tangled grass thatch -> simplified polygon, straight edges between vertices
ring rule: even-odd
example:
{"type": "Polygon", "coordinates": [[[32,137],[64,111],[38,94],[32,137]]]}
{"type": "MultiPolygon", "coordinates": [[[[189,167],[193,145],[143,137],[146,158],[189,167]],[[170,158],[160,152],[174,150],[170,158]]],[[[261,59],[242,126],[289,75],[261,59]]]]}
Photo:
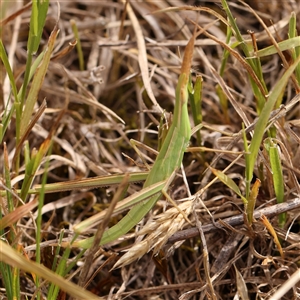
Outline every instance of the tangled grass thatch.
{"type": "MultiPolygon", "coordinates": [[[[45,26],[36,26],[32,22],[36,2],[22,7],[21,2],[2,2],[0,79],[2,116],[0,132],[2,145],[0,159],[4,170],[1,182],[1,225],[2,247],[0,259],[1,297],[5,299],[36,299],[65,299],[67,291],[73,298],[91,299],[216,299],[299,299],[299,195],[299,137],[300,45],[299,0],[277,1],[193,1],[121,1],[51,1],[45,15],[45,26]],[[153,164],[172,116],[176,86],[185,47],[195,27],[201,34],[196,38],[191,74],[195,93],[190,95],[201,102],[189,108],[193,132],[188,149],[184,156],[182,169],[176,176],[167,194],[177,203],[177,208],[162,198],[132,232],[92,252],[86,252],[78,248],[63,248],[74,238],[74,243],[96,234],[101,213],[122,190],[112,186],[87,191],[91,178],[116,174],[143,172],[139,178],[144,181],[148,165],[153,164]],[[91,223],[77,236],[73,233],[87,220],[91,223]],[[41,36],[36,46],[32,34],[34,27],[41,36]],[[139,154],[133,150],[130,139],[138,140],[139,154]],[[185,220],[178,207],[188,216],[191,224],[185,220]],[[51,183],[57,193],[49,192],[51,183]],[[123,267],[112,270],[115,264],[123,267]]],[[[136,195],[141,189],[141,184],[130,184],[125,195],[136,195]]],[[[123,211],[108,218],[109,227],[117,223],[123,215],[123,211]]],[[[42,7],[38,7],[40,22],[43,18],[42,7]]]]}

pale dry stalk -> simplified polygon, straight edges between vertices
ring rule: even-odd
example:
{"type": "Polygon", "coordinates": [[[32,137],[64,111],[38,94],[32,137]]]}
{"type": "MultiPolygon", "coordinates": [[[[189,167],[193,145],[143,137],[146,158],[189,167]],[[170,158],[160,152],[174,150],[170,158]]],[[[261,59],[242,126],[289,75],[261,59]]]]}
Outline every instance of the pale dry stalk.
{"type": "MultiPolygon", "coordinates": [[[[151,250],[153,249],[154,255],[158,253],[167,242],[170,237],[175,233],[183,228],[183,227],[186,222],[183,215],[177,210],[179,209],[174,207],[167,210],[153,219],[144,226],[143,229],[138,232],[138,235],[147,235],[145,239],[137,242],[128,250],[126,254],[122,256],[114,266],[113,269],[125,266],[140,258],[151,250]]],[[[178,205],[179,208],[184,212],[186,216],[189,216],[192,210],[192,200],[188,200],[178,205]]]]}

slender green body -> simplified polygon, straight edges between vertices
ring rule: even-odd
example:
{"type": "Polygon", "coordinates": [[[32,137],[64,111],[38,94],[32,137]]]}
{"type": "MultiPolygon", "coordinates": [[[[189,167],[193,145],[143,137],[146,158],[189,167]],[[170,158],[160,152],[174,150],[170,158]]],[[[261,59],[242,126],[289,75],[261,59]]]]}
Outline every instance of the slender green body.
{"type": "MultiPolygon", "coordinates": [[[[173,172],[177,170],[181,165],[184,153],[188,145],[191,133],[187,104],[188,102],[188,74],[184,73],[180,75],[176,90],[176,99],[172,124],[163,143],[162,147],[148,176],[144,184],[144,187],[148,187],[153,184],[167,179],[171,176],[173,172]]],[[[158,193],[149,199],[146,199],[135,206],[115,225],[105,231],[101,240],[100,246],[115,240],[129,231],[147,214],[161,197],[162,193],[158,193]]],[[[76,242],[76,246],[84,248],[89,248],[93,241],[93,237],[88,239],[76,242]]]]}
{"type": "MultiPolygon", "coordinates": [[[[187,45],[182,64],[181,72],[176,89],[176,97],[173,120],[162,147],[148,176],[144,184],[145,188],[157,183],[165,180],[171,177],[172,175],[181,165],[184,153],[188,145],[191,133],[187,103],[188,105],[188,93],[189,75],[193,53],[196,30],[194,34],[187,45]]],[[[140,202],[129,211],[128,214],[115,225],[104,232],[100,244],[100,246],[115,240],[129,231],[148,213],[160,198],[162,194],[162,190],[161,192],[140,202]]],[[[78,247],[87,248],[91,247],[94,237],[74,243],[78,247]]],[[[167,183],[164,190],[168,188],[167,183]]]]}
{"type": "MultiPolygon", "coordinates": [[[[161,149],[149,174],[144,184],[145,188],[157,182],[162,181],[171,176],[174,171],[180,167],[184,153],[188,145],[191,133],[187,104],[188,100],[188,95],[187,86],[183,87],[182,84],[188,75],[182,74],[179,80],[176,91],[176,101],[174,113],[174,118],[161,149]]],[[[161,197],[161,193],[153,196],[149,199],[147,199],[134,206],[122,220],[105,232],[101,240],[101,245],[105,244],[112,241],[131,230],[152,208],[161,197]]]]}

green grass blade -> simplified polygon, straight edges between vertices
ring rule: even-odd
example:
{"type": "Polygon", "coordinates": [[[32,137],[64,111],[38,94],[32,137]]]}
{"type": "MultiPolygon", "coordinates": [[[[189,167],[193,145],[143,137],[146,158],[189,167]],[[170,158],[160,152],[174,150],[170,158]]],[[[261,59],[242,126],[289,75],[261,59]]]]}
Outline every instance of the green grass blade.
{"type": "Polygon", "coordinates": [[[45,279],[50,282],[52,282],[68,293],[70,295],[78,299],[100,300],[104,298],[95,296],[95,295],[79,287],[75,284],[67,280],[53,272],[44,266],[36,263],[27,259],[22,255],[1,240],[0,241],[0,261],[4,262],[10,265],[12,265],[29,273],[33,273],[45,279]]]}
{"type": "Polygon", "coordinates": [[[35,54],[37,51],[39,47],[43,30],[48,10],[49,2],[48,0],[34,0],[36,1],[32,1],[32,7],[31,14],[29,31],[29,35],[27,45],[28,53],[30,56],[35,54]]]}
{"type": "MultiPolygon", "coordinates": [[[[51,147],[52,143],[51,138],[51,132],[48,137],[46,139],[41,145],[38,151],[34,148],[31,154],[31,157],[29,157],[29,145],[27,151],[27,156],[26,154],[27,160],[25,172],[25,176],[23,182],[21,190],[21,197],[24,201],[29,194],[29,190],[31,186],[37,170],[38,170],[43,159],[51,147]]],[[[40,194],[44,194],[45,187],[42,183],[40,191],[40,194]]]]}
{"type": "Polygon", "coordinates": [[[24,111],[22,115],[21,124],[21,136],[25,133],[26,129],[28,126],[33,112],[34,106],[37,100],[38,94],[42,84],[48,68],[48,66],[50,59],[54,46],[55,41],[58,34],[58,30],[56,27],[52,32],[49,38],[49,42],[41,63],[34,76],[31,88],[30,89],[25,105],[24,111]]]}
{"type": "MultiPolygon", "coordinates": [[[[13,279],[12,283],[13,287],[13,299],[21,299],[20,294],[20,271],[17,267],[13,267],[13,279]]],[[[20,254],[22,250],[22,248],[19,244],[16,248],[16,249],[20,254]]]]}
{"type": "MultiPolygon", "coordinates": [[[[245,153],[250,153],[246,134],[245,130],[245,126],[243,122],[242,124],[242,129],[243,139],[244,149],[245,153]]],[[[245,192],[246,196],[246,199],[249,199],[250,191],[250,181],[246,180],[246,188],[245,192]]],[[[250,164],[250,157],[249,155],[245,155],[246,167],[246,171],[249,168],[250,164]]]]}
{"type": "MultiPolygon", "coordinates": [[[[49,159],[47,159],[45,167],[45,170],[42,177],[42,188],[38,198],[39,198],[38,213],[36,223],[36,229],[37,227],[36,234],[36,261],[37,263],[41,263],[41,250],[40,245],[42,241],[41,239],[42,225],[42,209],[44,205],[44,198],[45,194],[44,191],[44,187],[47,181],[47,172],[49,165],[49,159]]],[[[39,278],[37,275],[36,280],[36,287],[38,290],[37,298],[39,299],[41,298],[41,294],[39,289],[40,281],[39,283],[39,278]]],[[[51,147],[49,147],[49,154],[48,152],[49,157],[51,153],[51,147]]],[[[37,162],[38,158],[37,156],[36,160],[37,162]]],[[[34,172],[36,171],[35,169],[34,172]]]]}
{"type": "MultiPolygon", "coordinates": [[[[289,32],[288,37],[289,35],[289,40],[294,39],[298,39],[298,43],[295,44],[290,51],[294,61],[300,56],[300,37],[298,36],[297,29],[297,25],[296,16],[295,12],[292,12],[291,17],[289,24],[289,32]]],[[[300,64],[296,67],[295,71],[296,77],[299,86],[300,82],[300,64]]]]}
{"type": "MultiPolygon", "coordinates": [[[[194,87],[192,87],[192,83],[188,84],[190,85],[189,92],[189,97],[191,105],[191,109],[195,127],[196,126],[202,124],[202,94],[203,80],[202,76],[197,76],[195,82],[194,87]]],[[[196,134],[198,146],[202,146],[202,141],[200,131],[198,130],[196,134]]]]}
{"type": "Polygon", "coordinates": [[[247,62],[255,73],[257,77],[261,79],[260,81],[262,85],[264,90],[264,95],[250,75],[249,77],[252,89],[257,100],[258,105],[257,110],[259,114],[265,102],[265,95],[268,94],[264,80],[261,77],[262,72],[260,64],[257,64],[257,60],[256,62],[251,54],[253,47],[245,41],[240,31],[235,19],[232,14],[229,8],[228,4],[226,0],[221,0],[222,5],[224,9],[229,20],[229,22],[232,28],[233,33],[239,43],[239,44],[247,59],[247,62]]]}
{"type": "Polygon", "coordinates": [[[267,101],[260,115],[256,125],[254,131],[253,137],[249,148],[250,154],[245,154],[250,156],[248,157],[249,163],[246,169],[246,181],[248,186],[250,186],[250,182],[252,181],[254,168],[256,161],[257,156],[268,121],[270,115],[275,104],[285,87],[291,75],[296,67],[300,61],[300,56],[286,71],[280,80],[276,84],[267,101]]]}
{"type": "MultiPolygon", "coordinates": [[[[66,275],[67,266],[67,262],[69,258],[71,251],[71,247],[70,249],[69,247],[65,249],[57,267],[55,271],[56,274],[60,276],[65,277],[66,275]]],[[[54,283],[53,282],[50,286],[48,294],[49,295],[49,299],[57,299],[58,294],[60,289],[58,285],[54,283]]]]}
{"type": "MultiPolygon", "coordinates": [[[[8,299],[13,299],[13,293],[12,284],[13,280],[12,267],[9,265],[4,261],[0,261],[0,270],[2,282],[3,286],[4,286],[7,298],[8,299]]],[[[0,227],[0,231],[1,237],[4,237],[5,235],[4,227],[3,229],[1,225],[0,227]]],[[[2,209],[0,209],[0,219],[3,220],[2,209]]]]}
{"type": "Polygon", "coordinates": [[[250,53],[248,47],[248,46],[245,42],[234,18],[229,8],[228,4],[226,0],[221,0],[222,5],[225,12],[228,18],[229,22],[232,27],[233,33],[237,40],[239,42],[246,57],[250,57],[250,53]]]}
{"type": "Polygon", "coordinates": [[[6,262],[1,261],[0,264],[1,279],[2,279],[6,294],[7,299],[13,299],[13,288],[12,284],[13,280],[12,267],[5,263],[6,262]]]}
{"type": "MultiPolygon", "coordinates": [[[[18,98],[17,89],[12,69],[11,68],[4,46],[1,39],[0,40],[0,58],[2,61],[5,69],[9,78],[12,89],[13,95],[14,95],[15,103],[19,102],[18,101],[18,98]]],[[[13,114],[15,109],[15,105],[14,104],[9,108],[10,105],[9,100],[6,105],[4,113],[2,117],[1,125],[0,138],[0,143],[2,142],[3,138],[8,127],[13,114]]]]}
{"type": "Polygon", "coordinates": [[[25,94],[29,80],[30,68],[31,70],[32,57],[37,51],[39,46],[45,22],[48,10],[49,2],[48,0],[34,0],[32,3],[32,8],[30,21],[29,34],[27,45],[28,55],[24,77],[24,81],[23,82],[24,88],[21,95],[21,105],[22,109],[25,99],[25,94]]]}
{"type": "MultiPolygon", "coordinates": [[[[282,51],[290,50],[296,47],[299,47],[300,43],[300,36],[295,37],[285,40],[278,43],[279,49],[282,51]]],[[[259,57],[263,57],[275,54],[279,53],[278,52],[277,48],[273,45],[272,45],[265,48],[258,50],[256,54],[259,57]]]]}
{"type": "Polygon", "coordinates": [[[221,181],[238,195],[242,200],[245,205],[246,205],[248,201],[247,200],[242,194],[239,188],[232,179],[222,172],[216,169],[210,167],[211,170],[214,175],[221,181]]]}
{"type": "MultiPolygon", "coordinates": [[[[278,146],[271,138],[269,138],[265,140],[264,145],[267,150],[269,154],[269,158],[272,172],[272,176],[277,203],[283,203],[284,201],[284,181],[283,174],[280,157],[279,153],[278,146]]],[[[279,217],[279,226],[283,229],[286,222],[286,214],[280,214],[279,217]]]]}
{"type": "MultiPolygon", "coordinates": [[[[2,143],[3,139],[7,129],[10,124],[10,122],[16,107],[19,104],[15,103],[14,103],[10,109],[8,110],[9,103],[7,103],[7,104],[4,111],[2,118],[2,122],[0,125],[0,143],[2,143]]],[[[18,118],[18,115],[15,117],[18,118]]]]}
{"type": "Polygon", "coordinates": [[[36,156],[36,151],[34,148],[31,154],[30,156],[30,152],[29,145],[28,141],[26,141],[24,149],[25,163],[25,174],[21,189],[20,198],[25,201],[26,198],[28,194],[28,191],[31,185],[33,179],[34,173],[33,169],[34,165],[34,161],[36,156]]]}
{"type": "Polygon", "coordinates": [[[246,206],[246,211],[248,223],[250,226],[253,222],[253,215],[255,207],[256,201],[261,183],[259,179],[256,179],[255,183],[254,183],[250,193],[249,198],[247,198],[248,202],[246,206]]]}
{"type": "MultiPolygon", "coordinates": [[[[42,51],[34,61],[31,66],[29,74],[29,81],[31,80],[35,73],[43,58],[45,53],[45,51],[42,51]]],[[[20,99],[24,89],[26,92],[26,86],[25,88],[24,82],[23,82],[21,87],[18,93],[18,97],[16,98],[20,99]]]]}
{"type": "Polygon", "coordinates": [[[78,55],[79,64],[79,68],[82,72],[84,69],[84,58],[82,49],[81,42],[79,35],[78,30],[76,23],[77,22],[73,19],[71,19],[70,22],[73,33],[77,42],[76,45],[76,47],[78,55]]]}
{"type": "MultiPolygon", "coordinates": [[[[229,125],[230,121],[228,113],[228,99],[226,95],[219,84],[216,87],[216,91],[219,98],[221,107],[224,114],[224,118],[226,123],[229,125]]],[[[223,55],[220,69],[219,73],[222,78],[223,78],[226,66],[230,53],[227,48],[223,50],[223,55]]],[[[232,36],[232,30],[228,25],[227,27],[226,40],[226,44],[229,44],[232,36]]],[[[231,45],[232,48],[234,48],[240,44],[236,42],[236,45],[231,45]]]]}
{"type": "MultiPolygon", "coordinates": [[[[14,207],[12,195],[9,191],[10,190],[12,190],[10,175],[10,171],[8,153],[6,143],[4,143],[4,170],[5,182],[6,186],[8,189],[6,192],[6,197],[8,209],[8,212],[10,212],[14,211],[14,207]]],[[[2,219],[0,220],[1,222],[2,220],[2,219]]]]}
{"type": "MultiPolygon", "coordinates": [[[[230,53],[227,49],[224,49],[223,51],[223,55],[220,69],[219,74],[223,77],[225,69],[230,53]]],[[[226,44],[229,44],[232,36],[232,29],[228,26],[227,25],[226,40],[226,44]]],[[[235,45],[231,45],[232,48],[235,48],[235,45]]],[[[237,43],[236,46],[240,44],[238,43],[237,43]]]]}
{"type": "Polygon", "coordinates": [[[0,58],[2,61],[4,65],[4,69],[5,69],[9,78],[12,89],[13,94],[16,102],[17,100],[18,102],[17,89],[14,77],[13,72],[10,65],[5,49],[1,39],[0,40],[0,58]]]}

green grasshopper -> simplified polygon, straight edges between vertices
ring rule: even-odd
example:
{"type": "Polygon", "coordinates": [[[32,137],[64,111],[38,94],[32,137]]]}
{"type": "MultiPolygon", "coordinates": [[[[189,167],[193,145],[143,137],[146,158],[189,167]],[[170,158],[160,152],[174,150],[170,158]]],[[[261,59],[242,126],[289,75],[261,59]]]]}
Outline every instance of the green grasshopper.
{"type": "MultiPolygon", "coordinates": [[[[167,182],[162,190],[149,198],[142,201],[136,205],[115,225],[104,232],[100,244],[103,245],[115,240],[129,231],[139,222],[144,218],[144,217],[152,208],[160,198],[162,194],[165,194],[167,189],[170,184],[169,178],[175,176],[173,175],[181,165],[184,153],[186,151],[191,135],[191,128],[190,124],[187,103],[188,105],[188,97],[189,77],[194,46],[195,33],[187,45],[182,64],[181,73],[176,89],[176,97],[173,120],[168,132],[166,136],[161,149],[147,177],[143,187],[145,189],[160,182],[167,182]]],[[[82,248],[90,248],[93,242],[93,237],[72,243],[71,245],[82,248]]]]}

